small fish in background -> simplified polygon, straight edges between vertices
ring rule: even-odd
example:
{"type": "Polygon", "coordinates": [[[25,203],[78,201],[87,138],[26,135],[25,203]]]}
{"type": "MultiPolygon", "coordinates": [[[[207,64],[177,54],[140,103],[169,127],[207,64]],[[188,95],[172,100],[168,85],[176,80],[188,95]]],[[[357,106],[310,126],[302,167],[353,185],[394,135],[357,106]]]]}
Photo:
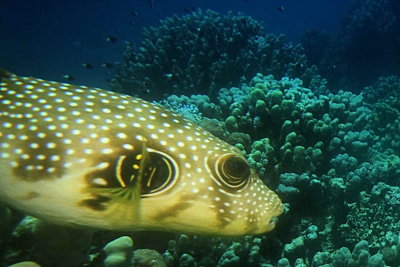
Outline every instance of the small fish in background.
{"type": "Polygon", "coordinates": [[[188,8],[184,7],[183,10],[185,13],[189,13],[192,11],[188,8]]]}
{"type": "Polygon", "coordinates": [[[184,7],[183,10],[186,14],[187,13],[193,12],[197,9],[195,8],[197,7],[193,6],[190,8],[184,7]]]}
{"type": "Polygon", "coordinates": [[[137,16],[140,14],[136,11],[132,11],[131,14],[133,16],[137,16]]]}
{"type": "Polygon", "coordinates": [[[328,70],[333,73],[335,73],[337,70],[337,66],[336,65],[332,65],[328,67],[328,70]]]}
{"type": "Polygon", "coordinates": [[[75,80],[75,77],[69,74],[65,74],[67,75],[63,75],[63,78],[69,81],[71,81],[75,80]]]}
{"type": "Polygon", "coordinates": [[[304,68],[305,67],[303,63],[302,63],[299,62],[295,64],[295,67],[299,69],[304,68]]]}
{"type": "Polygon", "coordinates": [[[278,7],[278,11],[283,12],[285,10],[284,5],[283,7],[282,5],[278,7]]]}
{"type": "Polygon", "coordinates": [[[164,73],[163,76],[164,77],[168,79],[172,79],[174,75],[171,73],[164,73]]]}
{"type": "Polygon", "coordinates": [[[131,21],[128,23],[132,26],[136,25],[137,24],[133,21],[131,21]]]}
{"type": "Polygon", "coordinates": [[[166,79],[172,82],[178,82],[179,80],[180,79],[178,74],[169,73],[165,73],[164,72],[163,77],[166,79]]]}
{"type": "Polygon", "coordinates": [[[108,36],[106,39],[107,42],[113,43],[113,44],[117,42],[118,40],[116,37],[112,36],[108,36]]]}
{"type": "Polygon", "coordinates": [[[85,63],[81,64],[82,67],[86,69],[93,69],[94,67],[92,64],[88,63],[85,63]]]}
{"type": "Polygon", "coordinates": [[[148,3],[150,8],[154,8],[154,0],[148,0],[148,3]]]}
{"type": "Polygon", "coordinates": [[[101,64],[101,67],[106,68],[112,68],[113,66],[113,64],[108,62],[105,62],[101,64]]]}

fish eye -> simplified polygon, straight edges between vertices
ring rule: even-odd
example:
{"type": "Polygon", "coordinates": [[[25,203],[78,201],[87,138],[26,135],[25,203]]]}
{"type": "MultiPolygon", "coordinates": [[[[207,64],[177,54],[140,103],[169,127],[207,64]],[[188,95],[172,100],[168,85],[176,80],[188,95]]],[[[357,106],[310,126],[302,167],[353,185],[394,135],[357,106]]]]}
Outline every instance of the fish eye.
{"type": "Polygon", "coordinates": [[[177,173],[174,162],[169,156],[158,151],[153,150],[152,152],[149,152],[150,158],[150,162],[146,170],[143,174],[141,185],[141,193],[142,197],[147,197],[162,193],[169,189],[174,183],[176,181],[177,173]]]}
{"type": "Polygon", "coordinates": [[[110,198],[134,199],[137,197],[150,197],[168,191],[176,183],[179,170],[177,167],[176,161],[167,154],[147,147],[146,153],[133,153],[129,155],[121,155],[115,160],[109,162],[105,161],[100,163],[106,166],[88,174],[87,177],[92,192],[102,197],[110,198]]]}
{"type": "Polygon", "coordinates": [[[230,154],[222,158],[218,163],[217,171],[219,175],[221,182],[228,186],[233,188],[237,188],[241,187],[245,185],[250,175],[250,167],[246,160],[238,155],[234,155],[230,154]]]}

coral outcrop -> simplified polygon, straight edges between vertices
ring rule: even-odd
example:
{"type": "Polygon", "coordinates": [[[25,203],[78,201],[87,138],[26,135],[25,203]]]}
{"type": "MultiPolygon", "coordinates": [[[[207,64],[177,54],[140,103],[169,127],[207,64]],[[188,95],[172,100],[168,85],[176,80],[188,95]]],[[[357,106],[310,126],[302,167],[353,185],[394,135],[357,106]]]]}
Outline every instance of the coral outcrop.
{"type": "Polygon", "coordinates": [[[244,81],[251,78],[258,72],[269,73],[279,77],[285,76],[302,78],[305,82],[309,83],[313,77],[317,77],[316,69],[309,66],[300,45],[287,44],[283,35],[266,34],[264,28],[258,21],[242,14],[235,15],[231,13],[224,15],[208,10],[204,11],[199,10],[181,17],[173,16],[161,21],[161,26],[146,28],[143,34],[144,39],[139,48],[135,49],[133,45],[128,45],[124,53],[123,62],[112,82],[112,87],[117,91],[139,96],[153,100],[169,94],[183,94],[190,95],[194,92],[214,97],[219,89],[223,87],[238,86],[244,81]]]}
{"type": "Polygon", "coordinates": [[[304,35],[301,42],[304,48],[305,53],[311,64],[317,65],[321,75],[329,81],[329,89],[334,90],[344,89],[359,93],[366,86],[371,84],[381,76],[400,75],[399,63],[400,43],[398,37],[400,33],[400,3],[395,0],[359,0],[353,2],[352,6],[348,11],[343,21],[341,30],[336,36],[332,36],[324,32],[315,30],[309,32],[304,35]]]}

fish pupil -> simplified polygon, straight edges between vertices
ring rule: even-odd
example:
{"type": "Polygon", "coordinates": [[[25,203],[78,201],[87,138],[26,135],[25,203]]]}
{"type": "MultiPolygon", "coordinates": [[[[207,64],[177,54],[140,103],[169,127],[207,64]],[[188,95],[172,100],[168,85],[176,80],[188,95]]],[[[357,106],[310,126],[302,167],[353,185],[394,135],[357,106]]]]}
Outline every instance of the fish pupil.
{"type": "Polygon", "coordinates": [[[233,157],[229,159],[228,158],[226,165],[226,170],[229,175],[233,177],[242,178],[246,178],[249,176],[250,172],[250,170],[248,164],[242,159],[238,157],[233,157]]]}
{"type": "Polygon", "coordinates": [[[246,161],[242,158],[235,155],[226,159],[224,163],[222,164],[221,169],[222,178],[230,185],[235,186],[240,186],[244,184],[244,183],[248,178],[250,174],[250,168],[246,161]]]}

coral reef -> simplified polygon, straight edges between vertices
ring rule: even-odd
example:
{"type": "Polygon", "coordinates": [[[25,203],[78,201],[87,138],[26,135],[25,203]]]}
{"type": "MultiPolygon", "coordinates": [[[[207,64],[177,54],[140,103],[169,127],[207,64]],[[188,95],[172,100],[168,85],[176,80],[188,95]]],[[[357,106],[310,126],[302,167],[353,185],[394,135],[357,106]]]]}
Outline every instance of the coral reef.
{"type": "MultiPolygon", "coordinates": [[[[276,188],[277,192],[287,204],[288,211],[281,217],[276,231],[277,239],[286,244],[278,254],[286,257],[277,262],[278,266],[290,266],[286,264],[296,262],[295,266],[321,266],[330,262],[330,253],[343,246],[351,247],[361,240],[368,242],[367,248],[375,252],[384,248],[386,232],[399,232],[398,222],[399,214],[397,207],[400,182],[399,159],[398,150],[393,149],[398,143],[395,132],[400,127],[400,122],[396,116],[399,109],[396,100],[369,104],[363,100],[363,95],[340,91],[335,94],[320,95],[303,86],[301,80],[285,78],[276,81],[272,76],[265,76],[258,74],[248,85],[244,84],[239,88],[221,89],[218,94],[218,103],[212,117],[213,122],[210,127],[209,118],[204,118],[199,124],[214,133],[216,123],[223,132],[218,135],[235,145],[244,153],[266,183],[276,188]],[[389,118],[383,110],[391,110],[394,115],[389,118]]],[[[233,249],[226,249],[227,253],[225,259],[233,262],[239,260],[233,249]]],[[[368,256],[367,261],[382,262],[382,256],[368,256]]],[[[172,97],[173,102],[188,101],[185,97],[172,97]]],[[[196,96],[200,107],[207,97],[196,96]]],[[[222,256],[218,262],[223,261],[222,256]]]]}
{"type": "MultiPolygon", "coordinates": [[[[281,35],[266,34],[263,27],[258,21],[242,14],[234,15],[230,13],[222,15],[209,10],[205,11],[200,10],[181,17],[175,16],[162,20],[160,27],[151,27],[144,30],[144,39],[139,49],[135,49],[132,45],[128,45],[123,56],[123,62],[111,83],[114,90],[155,100],[169,94],[185,94],[189,95],[194,92],[210,95],[213,99],[219,88],[239,85],[259,72],[272,74],[276,77],[288,76],[301,78],[308,84],[313,77],[315,81],[318,76],[315,68],[309,66],[302,50],[301,46],[285,43],[285,37],[281,35]]],[[[318,85],[309,84],[314,87],[318,85]]],[[[323,83],[322,79],[318,82],[323,83]]]]}
{"type": "Polygon", "coordinates": [[[130,262],[132,257],[133,249],[133,240],[128,236],[122,236],[108,243],[103,249],[106,255],[104,262],[104,267],[122,267],[127,266],[130,262]]]}
{"type": "Polygon", "coordinates": [[[32,217],[26,216],[17,224],[12,228],[10,235],[5,239],[6,241],[2,250],[2,262],[16,262],[19,260],[32,260],[42,266],[53,266],[68,267],[79,266],[90,261],[87,252],[92,241],[91,239],[93,232],[87,230],[71,228],[47,223],[32,217]]]}
{"type": "Polygon", "coordinates": [[[241,238],[212,238],[193,236],[192,237],[182,234],[175,240],[170,240],[168,247],[164,254],[164,258],[168,259],[169,266],[217,266],[221,267],[232,266],[261,266],[267,263],[267,260],[262,256],[262,252],[266,249],[265,243],[270,239],[248,236],[241,238]]]}
{"type": "MultiPolygon", "coordinates": [[[[285,210],[273,232],[266,235],[231,238],[203,237],[180,234],[175,237],[157,237],[158,246],[150,246],[135,242],[136,248],[157,248],[158,253],[163,253],[163,258],[154,251],[133,249],[131,237],[119,237],[118,233],[95,232],[93,239],[87,234],[79,233],[78,238],[66,229],[59,229],[58,236],[62,242],[55,242],[50,255],[38,253],[41,251],[49,251],[37,238],[49,240],[49,234],[56,233],[53,227],[39,228],[37,220],[27,217],[21,220],[22,216],[2,206],[0,211],[2,215],[1,225],[10,230],[1,232],[2,261],[10,264],[30,260],[41,264],[47,260],[61,259],[56,252],[65,250],[65,255],[74,255],[74,259],[92,266],[139,266],[143,263],[152,266],[281,266],[397,266],[400,261],[399,232],[400,174],[399,103],[395,94],[391,94],[379,101],[365,101],[366,92],[359,94],[343,91],[321,94],[305,87],[301,79],[284,77],[278,80],[271,75],[257,74],[250,82],[239,87],[223,88],[218,91],[214,100],[207,95],[170,96],[160,103],[182,114],[221,138],[233,144],[243,153],[265,182],[275,189],[285,203],[285,210]]],[[[387,87],[392,80],[383,79],[373,87],[387,87]]]]}
{"type": "Polygon", "coordinates": [[[156,251],[155,250],[145,249],[138,249],[134,251],[132,261],[132,267],[167,267],[167,265],[162,255],[156,251]]]}
{"type": "Polygon", "coordinates": [[[390,98],[395,98],[399,96],[400,90],[400,77],[392,75],[393,76],[389,76],[379,77],[379,79],[371,85],[365,87],[362,91],[363,96],[365,100],[370,103],[390,101],[390,98]]]}
{"type": "Polygon", "coordinates": [[[344,89],[359,92],[366,86],[370,85],[381,76],[396,75],[400,75],[400,70],[398,66],[400,51],[400,44],[399,40],[400,28],[400,3],[395,0],[359,0],[354,2],[352,6],[347,13],[342,23],[341,31],[335,36],[331,36],[324,32],[314,30],[309,32],[304,35],[301,42],[304,48],[305,53],[310,62],[317,65],[321,75],[328,80],[329,89],[333,90],[344,89]]]}

